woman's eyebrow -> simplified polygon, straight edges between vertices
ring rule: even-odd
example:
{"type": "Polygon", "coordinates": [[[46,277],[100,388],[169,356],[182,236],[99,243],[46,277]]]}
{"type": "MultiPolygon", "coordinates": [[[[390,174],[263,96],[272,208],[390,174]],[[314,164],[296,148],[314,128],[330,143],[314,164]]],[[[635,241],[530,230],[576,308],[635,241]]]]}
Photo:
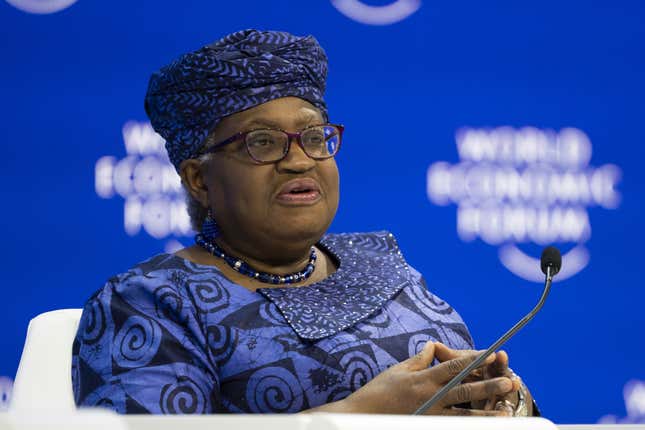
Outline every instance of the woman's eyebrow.
{"type": "MultiPolygon", "coordinates": [[[[254,126],[258,126],[274,128],[282,129],[286,127],[278,122],[269,119],[263,118],[254,118],[243,124],[245,128],[254,126]]],[[[316,121],[316,115],[312,114],[300,114],[295,122],[299,129],[315,123],[317,124],[320,121],[316,121]]]]}
{"type": "Polygon", "coordinates": [[[281,128],[280,124],[276,122],[266,119],[259,118],[255,118],[245,123],[245,127],[255,126],[256,125],[273,128],[281,128]]]}

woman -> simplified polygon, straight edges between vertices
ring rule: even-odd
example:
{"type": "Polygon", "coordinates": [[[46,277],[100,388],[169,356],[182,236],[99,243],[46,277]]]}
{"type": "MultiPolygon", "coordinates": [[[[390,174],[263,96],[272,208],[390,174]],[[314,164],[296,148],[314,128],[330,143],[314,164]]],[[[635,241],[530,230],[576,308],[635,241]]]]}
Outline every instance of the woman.
{"type": "MultiPolygon", "coordinates": [[[[155,130],[165,138],[169,158],[180,174],[189,199],[189,209],[197,235],[196,244],[172,255],[160,254],[109,280],[86,304],[74,347],[73,377],[76,402],[80,405],[108,407],[124,413],[311,412],[411,413],[475,358],[469,332],[452,308],[428,291],[420,274],[406,264],[391,233],[325,234],[336,212],[339,198],[339,175],[334,159],[342,140],[343,126],[330,124],[323,98],[327,68],[326,55],[313,37],[296,37],[286,33],[249,30],[235,33],[197,51],[182,56],[152,76],[146,98],[146,109],[155,130]]],[[[451,415],[506,415],[531,413],[517,394],[526,391],[509,369],[505,352],[492,356],[470,379],[448,393],[429,413],[451,415]]]]}

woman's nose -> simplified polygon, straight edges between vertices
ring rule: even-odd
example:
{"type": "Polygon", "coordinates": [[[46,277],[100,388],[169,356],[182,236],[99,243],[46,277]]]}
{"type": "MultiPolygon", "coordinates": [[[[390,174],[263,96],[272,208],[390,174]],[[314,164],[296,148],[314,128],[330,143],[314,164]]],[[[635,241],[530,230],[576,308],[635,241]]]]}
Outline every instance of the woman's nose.
{"type": "Polygon", "coordinates": [[[294,172],[302,172],[307,171],[315,167],[316,161],[306,154],[295,137],[291,137],[290,140],[290,147],[286,156],[276,164],[279,169],[294,172]]]}

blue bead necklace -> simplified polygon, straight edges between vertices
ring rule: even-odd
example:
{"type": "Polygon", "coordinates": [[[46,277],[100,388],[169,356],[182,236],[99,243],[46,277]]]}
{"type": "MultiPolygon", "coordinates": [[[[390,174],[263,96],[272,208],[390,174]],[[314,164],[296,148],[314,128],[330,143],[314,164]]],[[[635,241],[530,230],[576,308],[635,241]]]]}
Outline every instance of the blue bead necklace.
{"type": "Polygon", "coordinates": [[[235,258],[225,253],[223,249],[216,244],[213,240],[208,241],[202,233],[195,236],[195,242],[211,254],[222,259],[232,268],[236,271],[251,278],[255,279],[261,282],[271,284],[291,284],[299,282],[309,278],[313,273],[315,269],[315,264],[317,257],[314,246],[311,250],[308,263],[303,270],[287,275],[279,275],[258,271],[253,268],[247,263],[240,259],[235,258]]]}

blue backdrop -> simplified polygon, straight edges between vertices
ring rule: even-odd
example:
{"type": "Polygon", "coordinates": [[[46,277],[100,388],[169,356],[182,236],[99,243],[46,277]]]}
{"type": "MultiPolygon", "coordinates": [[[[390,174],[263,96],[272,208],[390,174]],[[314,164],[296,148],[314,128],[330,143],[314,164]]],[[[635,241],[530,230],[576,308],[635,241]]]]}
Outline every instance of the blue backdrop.
{"type": "MultiPolygon", "coordinates": [[[[341,203],[332,231],[391,230],[397,237],[408,261],[425,275],[432,290],[452,304],[464,316],[480,348],[489,344],[533,306],[541,290],[532,267],[543,243],[556,242],[565,252],[566,279],[557,283],[542,313],[507,346],[513,368],[524,377],[546,416],[559,423],[635,420],[645,417],[644,327],[643,201],[645,138],[645,5],[639,1],[590,1],[492,2],[432,0],[174,1],[9,0],[0,2],[3,59],[0,74],[2,237],[0,375],[14,377],[29,319],[44,311],[78,306],[110,276],[151,255],[190,243],[175,180],[158,151],[160,139],[149,131],[142,105],[149,74],[176,56],[243,28],[277,29],[316,36],[329,54],[330,70],[327,99],[332,121],[346,124],[346,138],[338,158],[341,174],[341,203]]],[[[6,380],[0,380],[0,390],[8,391],[6,380]]]]}

